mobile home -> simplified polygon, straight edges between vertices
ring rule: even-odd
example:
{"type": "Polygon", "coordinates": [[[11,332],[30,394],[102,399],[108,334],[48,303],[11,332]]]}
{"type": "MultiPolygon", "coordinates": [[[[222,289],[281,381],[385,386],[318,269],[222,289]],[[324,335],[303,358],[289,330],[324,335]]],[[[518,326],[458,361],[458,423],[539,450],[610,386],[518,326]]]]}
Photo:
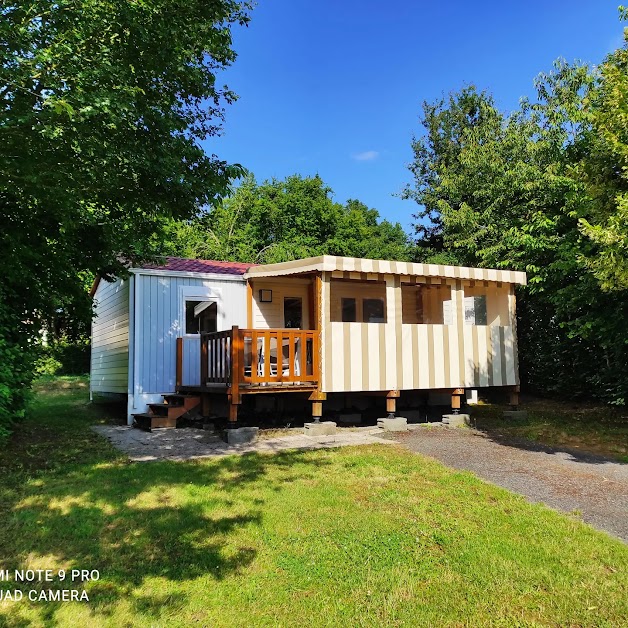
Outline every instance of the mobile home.
{"type": "Polygon", "coordinates": [[[515,395],[519,385],[517,348],[515,286],[527,282],[523,272],[328,256],[321,256],[284,263],[257,265],[168,258],[162,267],[131,268],[129,278],[111,283],[100,281],[94,290],[96,316],[92,328],[92,394],[126,394],[129,418],[159,404],[163,397],[177,393],[199,396],[203,412],[210,412],[212,400],[226,400],[228,419],[235,426],[244,395],[299,393],[311,402],[312,417],[320,418],[328,394],[345,393],[386,396],[389,411],[403,391],[438,391],[450,395],[454,409],[467,388],[506,387],[515,395]]]}

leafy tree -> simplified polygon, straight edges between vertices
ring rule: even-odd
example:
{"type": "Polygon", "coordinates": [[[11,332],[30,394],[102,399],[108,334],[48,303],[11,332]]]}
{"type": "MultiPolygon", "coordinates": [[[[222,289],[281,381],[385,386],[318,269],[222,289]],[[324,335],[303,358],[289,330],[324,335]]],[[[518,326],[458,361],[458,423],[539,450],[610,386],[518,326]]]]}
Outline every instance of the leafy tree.
{"type": "MultiPolygon", "coordinates": [[[[628,289],[628,28],[624,34],[624,46],[607,56],[600,69],[600,83],[589,108],[591,126],[590,133],[590,154],[581,162],[579,170],[588,184],[587,189],[592,207],[590,219],[581,218],[582,230],[594,244],[593,254],[585,259],[605,290],[617,291],[628,289]]],[[[620,7],[621,19],[628,20],[628,9],[620,7]]]]}
{"type": "Polygon", "coordinates": [[[107,276],[123,271],[125,262],[151,258],[166,218],[190,218],[199,206],[213,203],[227,192],[230,180],[242,170],[204,152],[199,141],[218,134],[225,107],[236,95],[216,84],[216,73],[236,58],[231,43],[231,26],[248,22],[248,4],[230,0],[147,0],[139,3],[122,0],[61,0],[53,3],[41,0],[8,0],[0,5],[0,157],[0,213],[3,224],[0,239],[4,262],[0,291],[0,364],[21,376],[13,378],[0,372],[0,423],[23,409],[22,393],[31,376],[29,351],[34,345],[43,322],[55,316],[58,309],[90,311],[84,288],[85,275],[100,272],[107,276]]]}
{"type": "Polygon", "coordinates": [[[452,255],[459,263],[477,266],[514,268],[528,272],[529,287],[520,295],[519,323],[521,371],[528,384],[542,391],[569,394],[590,394],[622,404],[626,398],[628,387],[622,376],[628,356],[623,320],[628,314],[627,294],[608,296],[584,262],[592,256],[592,245],[580,228],[580,221],[591,219],[592,209],[585,182],[580,174],[581,164],[589,158],[591,149],[591,124],[587,106],[596,88],[597,77],[586,67],[558,61],[552,73],[540,76],[536,83],[538,99],[522,102],[521,109],[508,116],[498,111],[490,95],[469,86],[445,101],[423,107],[425,135],[413,142],[415,186],[405,193],[423,206],[416,218],[430,223],[418,225],[419,241],[429,252],[452,255]]]}
{"type": "Polygon", "coordinates": [[[379,213],[356,200],[350,200],[344,206],[331,200],[331,190],[319,176],[304,177],[293,175],[282,181],[274,180],[259,184],[250,176],[227,198],[218,206],[190,221],[171,223],[171,235],[164,246],[163,253],[189,257],[271,263],[324,254],[391,259],[409,259],[410,249],[408,238],[400,225],[379,220],[379,213]]]}

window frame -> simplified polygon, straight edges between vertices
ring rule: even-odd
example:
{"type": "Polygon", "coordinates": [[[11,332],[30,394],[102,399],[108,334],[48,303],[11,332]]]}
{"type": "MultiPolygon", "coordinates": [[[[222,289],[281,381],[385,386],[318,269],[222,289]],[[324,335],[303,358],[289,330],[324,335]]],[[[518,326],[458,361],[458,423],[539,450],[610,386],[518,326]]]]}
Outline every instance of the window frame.
{"type": "Polygon", "coordinates": [[[189,338],[195,338],[199,337],[199,333],[187,333],[186,324],[186,302],[191,301],[211,301],[216,302],[217,310],[216,318],[217,322],[217,330],[221,329],[218,323],[222,310],[222,293],[221,289],[204,286],[179,286],[179,318],[174,327],[179,336],[189,338]]]}
{"type": "Polygon", "coordinates": [[[361,300],[362,309],[361,307],[362,321],[360,322],[371,324],[386,324],[387,320],[386,303],[384,298],[378,297],[362,297],[361,300]],[[382,315],[381,320],[370,321],[372,320],[366,320],[366,312],[365,310],[368,302],[372,302],[381,304],[382,308],[382,315]]]}

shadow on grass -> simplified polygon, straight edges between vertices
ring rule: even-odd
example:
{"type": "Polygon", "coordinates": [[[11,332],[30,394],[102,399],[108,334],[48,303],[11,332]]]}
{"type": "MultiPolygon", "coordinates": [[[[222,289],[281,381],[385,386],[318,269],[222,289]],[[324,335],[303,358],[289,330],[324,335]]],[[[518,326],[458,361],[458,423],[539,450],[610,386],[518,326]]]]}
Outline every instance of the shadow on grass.
{"type": "MultiPolygon", "coordinates": [[[[241,531],[261,526],[263,520],[264,494],[272,491],[279,492],[293,480],[312,477],[325,461],[309,452],[287,451],[270,456],[255,454],[228,457],[210,461],[135,463],[119,462],[73,466],[68,472],[43,474],[9,494],[13,498],[0,506],[3,530],[0,534],[0,567],[13,573],[13,569],[62,567],[100,570],[102,580],[87,585],[91,606],[106,614],[123,598],[131,600],[141,614],[157,618],[164,609],[185,604],[184,594],[168,595],[158,585],[148,594],[136,595],[132,592],[152,577],[181,582],[204,576],[217,581],[248,568],[258,555],[254,543],[241,540],[254,537],[241,531]]],[[[44,621],[51,621],[61,602],[36,606],[44,621]]],[[[50,588],[68,588],[67,584],[55,582],[50,588]]]]}

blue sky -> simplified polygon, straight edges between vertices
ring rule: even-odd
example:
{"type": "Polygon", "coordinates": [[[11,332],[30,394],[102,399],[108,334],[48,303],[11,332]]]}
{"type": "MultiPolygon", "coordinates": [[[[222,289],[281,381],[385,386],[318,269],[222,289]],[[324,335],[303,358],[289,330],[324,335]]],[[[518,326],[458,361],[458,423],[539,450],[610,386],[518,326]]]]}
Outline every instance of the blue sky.
{"type": "Polygon", "coordinates": [[[539,72],[548,71],[557,57],[599,63],[605,54],[621,45],[623,28],[617,18],[617,0],[528,0],[524,2],[372,0],[258,0],[249,28],[234,31],[234,47],[239,56],[233,67],[219,76],[219,84],[226,82],[241,98],[227,109],[223,135],[206,142],[205,149],[228,161],[240,163],[253,172],[259,181],[292,174],[319,175],[334,191],[334,199],[341,202],[354,197],[379,210],[382,217],[399,222],[410,232],[415,203],[394,197],[411,179],[407,166],[412,157],[410,146],[412,134],[420,132],[419,117],[423,100],[433,100],[470,82],[493,93],[499,107],[508,111],[517,107],[520,96],[533,94],[532,81],[539,72]]]}

